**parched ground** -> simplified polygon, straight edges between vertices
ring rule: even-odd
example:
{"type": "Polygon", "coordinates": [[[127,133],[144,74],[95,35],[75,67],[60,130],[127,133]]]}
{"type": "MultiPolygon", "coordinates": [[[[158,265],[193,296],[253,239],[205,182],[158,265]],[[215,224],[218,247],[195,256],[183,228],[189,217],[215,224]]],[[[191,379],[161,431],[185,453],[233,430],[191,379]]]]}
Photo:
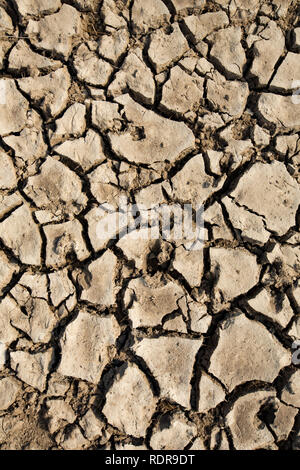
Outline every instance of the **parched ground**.
{"type": "Polygon", "coordinates": [[[300,94],[300,2],[285,0],[0,0],[0,449],[248,449],[300,449],[300,236],[299,232],[300,94]],[[174,232],[180,223],[173,214],[171,232],[167,231],[163,214],[158,215],[155,235],[150,238],[146,223],[152,208],[181,210],[190,203],[194,227],[201,206],[205,223],[195,247],[186,236],[174,232]],[[138,206],[127,220],[120,215],[120,203],[138,206]],[[120,224],[112,225],[117,214],[120,224]]]}

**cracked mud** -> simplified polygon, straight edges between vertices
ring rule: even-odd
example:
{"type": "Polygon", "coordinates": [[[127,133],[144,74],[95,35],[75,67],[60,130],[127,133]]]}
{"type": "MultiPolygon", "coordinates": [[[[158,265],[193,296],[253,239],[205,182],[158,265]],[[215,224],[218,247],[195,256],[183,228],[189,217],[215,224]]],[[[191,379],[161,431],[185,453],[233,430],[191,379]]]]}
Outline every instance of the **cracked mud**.
{"type": "Polygon", "coordinates": [[[300,33],[300,2],[292,0],[0,0],[0,449],[233,450],[300,450],[300,176],[300,33]],[[188,204],[203,207],[203,235],[199,249],[192,249],[188,239],[175,233],[176,214],[172,220],[172,234],[168,237],[162,218],[154,228],[156,237],[150,237],[145,221],[153,208],[175,206],[179,211],[188,204]],[[142,207],[125,220],[119,212],[121,202],[142,207]],[[116,215],[120,218],[118,227],[112,226],[116,215]],[[109,226],[109,234],[98,229],[109,226]]]}

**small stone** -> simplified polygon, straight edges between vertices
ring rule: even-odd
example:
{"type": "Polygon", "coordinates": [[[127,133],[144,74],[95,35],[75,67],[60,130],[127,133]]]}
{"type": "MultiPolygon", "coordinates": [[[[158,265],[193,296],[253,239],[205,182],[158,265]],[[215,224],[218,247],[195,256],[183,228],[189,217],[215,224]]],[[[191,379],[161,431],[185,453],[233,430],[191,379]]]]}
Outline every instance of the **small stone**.
{"type": "Polygon", "coordinates": [[[147,104],[153,104],[155,96],[155,84],[152,72],[143,61],[143,54],[141,49],[135,48],[128,54],[123,63],[120,70],[116,74],[114,79],[108,88],[108,96],[117,97],[127,92],[128,88],[135,95],[136,99],[147,104]]]}
{"type": "Polygon", "coordinates": [[[103,162],[106,158],[104,152],[104,145],[102,137],[97,133],[91,129],[89,129],[84,137],[78,138],[80,139],[69,140],[55,147],[55,152],[63,156],[68,158],[74,162],[79,164],[81,168],[85,171],[87,171],[93,167],[103,162]]]}
{"type": "Polygon", "coordinates": [[[294,314],[289,302],[286,296],[281,295],[276,297],[271,295],[266,289],[262,289],[253,299],[248,300],[248,304],[255,310],[265,315],[270,318],[277,323],[278,323],[284,328],[288,325],[294,314]]]}
{"type": "Polygon", "coordinates": [[[269,21],[268,25],[263,30],[257,37],[253,47],[253,56],[254,58],[249,72],[250,76],[256,78],[258,85],[262,87],[267,86],[278,60],[283,54],[285,47],[285,38],[279,26],[273,21],[269,21]]]}
{"type": "Polygon", "coordinates": [[[116,131],[120,131],[122,126],[122,118],[118,110],[119,107],[118,104],[104,101],[95,101],[92,105],[92,121],[93,125],[97,127],[102,133],[109,130],[116,131]]]}
{"type": "Polygon", "coordinates": [[[28,101],[24,98],[17,88],[14,79],[1,78],[0,81],[1,98],[0,99],[0,135],[4,136],[8,134],[20,132],[25,126],[27,121],[27,113],[29,105],[28,101]]]}
{"type": "Polygon", "coordinates": [[[212,45],[210,53],[210,60],[223,71],[227,79],[242,78],[243,76],[243,71],[246,64],[246,57],[245,52],[241,44],[242,35],[242,31],[240,27],[229,27],[229,28],[221,30],[209,36],[208,40],[212,45]]]}
{"type": "Polygon", "coordinates": [[[160,105],[162,109],[172,113],[173,112],[183,115],[192,109],[196,111],[200,105],[200,101],[203,96],[203,87],[204,79],[196,76],[191,76],[184,72],[179,66],[175,66],[171,71],[169,80],[164,85],[160,105]]]}
{"type": "Polygon", "coordinates": [[[286,233],[289,228],[295,225],[295,218],[298,207],[300,192],[297,182],[293,179],[287,171],[284,163],[273,161],[271,164],[255,163],[241,178],[236,188],[231,194],[239,204],[244,206],[249,210],[254,212],[264,218],[266,227],[281,236],[286,233]]]}
{"type": "Polygon", "coordinates": [[[107,62],[99,58],[97,54],[89,49],[85,44],[81,44],[78,49],[74,57],[74,66],[77,72],[78,78],[91,85],[106,86],[111,75],[113,71],[113,67],[107,62]]]}
{"type": "Polygon", "coordinates": [[[150,44],[148,51],[149,58],[157,73],[161,72],[168,68],[172,63],[179,60],[189,48],[188,44],[183,34],[182,34],[178,23],[172,23],[172,31],[168,34],[161,29],[157,30],[151,35],[150,44]]]}
{"type": "Polygon", "coordinates": [[[238,385],[251,381],[262,381],[272,383],[279,373],[281,369],[291,363],[291,359],[290,354],[264,326],[258,322],[249,319],[242,314],[230,316],[224,320],[219,331],[219,340],[210,360],[209,372],[219,379],[227,388],[231,392],[238,385]]]}
{"type": "Polygon", "coordinates": [[[58,10],[61,6],[60,0],[17,0],[16,5],[20,14],[25,17],[30,16],[46,15],[53,13],[58,10]]]}
{"type": "Polygon", "coordinates": [[[202,340],[196,340],[179,337],[160,337],[156,338],[144,338],[134,346],[135,353],[143,359],[158,382],[160,387],[161,396],[176,402],[186,408],[190,408],[190,399],[191,387],[190,383],[192,376],[195,357],[202,343],[202,340]]]}
{"type": "Polygon", "coordinates": [[[121,29],[111,33],[111,35],[102,35],[99,40],[99,44],[98,51],[99,55],[105,59],[110,61],[116,64],[125,53],[127,49],[129,42],[129,32],[125,29],[121,29]]]}
{"type": "Polygon", "coordinates": [[[259,413],[262,407],[270,401],[276,394],[272,391],[257,391],[238,398],[236,402],[234,403],[233,408],[227,415],[226,420],[230,428],[232,434],[234,446],[236,450],[252,450],[263,449],[273,444],[274,440],[273,436],[267,427],[266,424],[259,419],[259,413]]]}
{"type": "Polygon", "coordinates": [[[183,123],[164,118],[151,111],[146,109],[131,99],[128,95],[118,98],[118,103],[123,104],[126,117],[131,123],[132,128],[127,130],[120,134],[110,132],[108,135],[113,150],[118,156],[135,163],[144,163],[151,164],[157,162],[163,162],[167,160],[173,162],[180,156],[186,155],[194,146],[195,139],[191,130],[183,123]],[[135,127],[137,130],[142,129],[142,137],[137,139],[133,132],[135,127]]]}
{"type": "Polygon", "coordinates": [[[0,381],[0,410],[7,410],[15,401],[17,396],[20,389],[21,388],[19,383],[15,378],[11,377],[5,377],[7,378],[2,378],[0,381]]]}
{"type": "Polygon", "coordinates": [[[147,33],[149,29],[157,29],[165,23],[169,22],[171,16],[168,9],[162,0],[154,0],[145,6],[145,2],[142,0],[135,0],[133,4],[132,11],[132,23],[135,33],[142,34],[147,33]]]}
{"type": "Polygon", "coordinates": [[[82,226],[78,220],[73,220],[64,223],[52,225],[48,225],[43,228],[47,239],[46,256],[46,262],[47,266],[62,266],[66,263],[68,256],[75,256],[80,262],[87,258],[89,254],[82,236],[82,226]]]}
{"type": "Polygon", "coordinates": [[[14,46],[9,55],[8,62],[8,69],[13,72],[17,72],[19,73],[25,70],[31,75],[34,70],[43,71],[51,71],[56,69],[62,66],[61,62],[54,60],[48,58],[44,56],[37,53],[33,52],[26,42],[22,39],[14,46]]]}
{"type": "Polygon", "coordinates": [[[300,55],[292,52],[288,52],[285,58],[279,67],[273,79],[270,84],[270,89],[273,91],[288,91],[299,88],[299,82],[298,82],[300,74],[300,60],[299,62],[300,55]]]}
{"type": "Polygon", "coordinates": [[[69,5],[63,4],[59,11],[55,14],[49,15],[37,21],[33,20],[29,20],[26,30],[26,35],[30,37],[31,43],[38,48],[57,54],[67,60],[71,53],[74,40],[78,39],[81,33],[81,18],[79,13],[76,9],[69,5]]]}
{"type": "Polygon", "coordinates": [[[5,245],[10,248],[22,263],[32,265],[39,265],[41,261],[41,250],[42,242],[40,233],[38,227],[34,222],[29,208],[24,204],[15,210],[10,216],[0,223],[0,237],[5,245]]]}
{"type": "Polygon", "coordinates": [[[49,131],[49,134],[51,145],[55,145],[62,141],[67,139],[71,137],[76,138],[83,134],[86,128],[86,118],[85,120],[86,109],[85,105],[79,103],[75,103],[69,107],[61,118],[55,121],[56,128],[55,131],[49,131]]]}
{"type": "Polygon", "coordinates": [[[104,368],[109,362],[111,358],[112,350],[120,333],[120,329],[117,322],[113,316],[109,315],[102,317],[96,314],[91,314],[81,310],[78,315],[67,327],[61,340],[62,356],[58,369],[59,374],[73,377],[94,383],[98,383],[104,368]]]}
{"type": "Polygon", "coordinates": [[[177,412],[172,415],[166,414],[162,415],[157,427],[153,432],[150,441],[150,445],[153,450],[179,450],[183,451],[185,448],[197,434],[197,430],[196,425],[187,419],[183,413],[177,412]]]}
{"type": "Polygon", "coordinates": [[[284,385],[284,387],[281,393],[281,400],[287,404],[295,407],[300,408],[300,370],[296,370],[289,378],[287,382],[284,385]]]}
{"type": "Polygon", "coordinates": [[[144,437],[147,429],[150,424],[152,416],[155,411],[157,399],[154,397],[147,379],[145,375],[140,371],[136,365],[125,364],[116,371],[116,375],[112,385],[106,395],[106,401],[103,410],[103,412],[110,424],[119,429],[123,433],[137,437],[144,437]]]}
{"type": "Polygon", "coordinates": [[[114,282],[117,272],[116,273],[117,265],[117,258],[112,252],[108,250],[102,256],[91,263],[87,267],[88,274],[86,282],[82,282],[82,287],[81,300],[88,301],[88,302],[102,306],[108,307],[114,304],[116,299],[116,290],[114,282]]]}
{"type": "Polygon", "coordinates": [[[67,431],[61,443],[61,447],[62,446],[64,450],[79,450],[84,448],[84,447],[88,446],[89,443],[87,439],[85,439],[80,429],[76,424],[72,429],[71,431],[67,431]]]}
{"type": "Polygon", "coordinates": [[[82,190],[82,184],[78,176],[62,163],[49,156],[40,168],[40,172],[35,176],[30,177],[24,191],[27,196],[33,201],[37,207],[49,210],[56,215],[67,215],[76,214],[82,211],[88,201],[82,190]]]}
{"type": "Polygon", "coordinates": [[[76,416],[73,410],[69,404],[65,403],[64,399],[48,399],[46,402],[48,422],[48,427],[50,432],[54,433],[63,427],[70,423],[74,423],[76,416]]]}
{"type": "Polygon", "coordinates": [[[202,371],[199,386],[199,395],[198,412],[202,413],[206,412],[216,407],[220,403],[225,400],[225,392],[222,387],[207,374],[202,371]]]}
{"type": "Polygon", "coordinates": [[[16,373],[20,380],[37,389],[41,392],[45,391],[46,385],[46,381],[49,370],[52,363],[53,354],[53,350],[50,349],[45,352],[37,353],[32,354],[24,351],[16,351],[10,353],[11,363],[11,367],[16,373]]]}
{"type": "Polygon", "coordinates": [[[68,98],[68,93],[71,83],[69,74],[66,67],[63,67],[47,75],[33,78],[32,77],[19,79],[18,84],[23,92],[29,95],[36,106],[40,107],[43,112],[50,117],[54,117],[63,111],[67,104],[68,98]]]}
{"type": "Polygon", "coordinates": [[[128,302],[130,297],[132,304],[129,309],[129,317],[132,323],[132,328],[145,327],[153,327],[159,325],[162,321],[163,317],[178,309],[178,299],[184,296],[184,291],[177,284],[170,282],[155,288],[150,285],[142,278],[138,278],[131,281],[128,285],[128,291],[125,298],[128,302]]]}

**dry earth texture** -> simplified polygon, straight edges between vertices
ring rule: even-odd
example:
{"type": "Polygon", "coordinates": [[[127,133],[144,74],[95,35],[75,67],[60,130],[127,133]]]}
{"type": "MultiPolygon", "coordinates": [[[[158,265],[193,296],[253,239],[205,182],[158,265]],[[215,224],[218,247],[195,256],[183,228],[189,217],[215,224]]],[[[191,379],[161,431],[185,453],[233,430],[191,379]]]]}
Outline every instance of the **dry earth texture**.
{"type": "Polygon", "coordinates": [[[300,449],[300,254],[299,214],[300,110],[300,35],[299,2],[287,0],[102,0],[0,0],[0,443],[0,449],[248,449],[300,449]],[[143,221],[151,208],[172,205],[180,209],[186,204],[204,204],[204,232],[202,247],[195,251],[183,237],[166,237],[163,222],[159,221],[157,237],[147,238],[143,221]],[[137,213],[114,233],[99,237],[99,229],[118,212],[120,198],[129,204],[143,204],[143,211],[137,213]]]}

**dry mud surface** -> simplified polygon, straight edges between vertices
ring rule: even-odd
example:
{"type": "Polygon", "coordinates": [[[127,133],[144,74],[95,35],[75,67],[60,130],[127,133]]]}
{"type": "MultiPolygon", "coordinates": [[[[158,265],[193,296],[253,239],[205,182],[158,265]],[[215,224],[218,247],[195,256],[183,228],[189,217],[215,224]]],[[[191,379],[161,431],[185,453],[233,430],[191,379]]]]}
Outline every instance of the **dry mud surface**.
{"type": "Polygon", "coordinates": [[[0,449],[248,449],[300,449],[300,293],[299,174],[300,152],[300,35],[299,2],[287,0],[102,0],[0,0],[0,449]],[[156,236],[147,236],[146,218],[153,207],[182,209],[190,203],[194,226],[199,212],[195,207],[203,207],[204,226],[196,248],[186,236],[173,233],[178,224],[175,214],[168,234],[162,214],[157,218],[156,236]],[[120,201],[140,207],[112,231],[114,217],[120,212],[120,201]]]}

